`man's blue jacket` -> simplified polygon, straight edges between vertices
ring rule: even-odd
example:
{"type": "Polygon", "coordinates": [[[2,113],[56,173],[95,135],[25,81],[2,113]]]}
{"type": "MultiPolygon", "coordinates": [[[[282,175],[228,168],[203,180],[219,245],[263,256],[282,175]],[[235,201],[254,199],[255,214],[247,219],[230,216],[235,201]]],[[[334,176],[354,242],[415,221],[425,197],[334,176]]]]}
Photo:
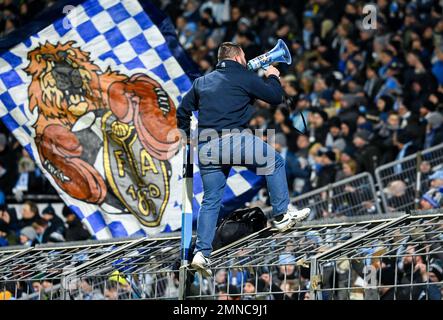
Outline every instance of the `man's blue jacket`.
{"type": "Polygon", "coordinates": [[[253,103],[256,98],[275,105],[282,102],[284,92],[277,76],[272,75],[265,81],[253,72],[248,70],[238,62],[231,60],[222,60],[217,65],[216,69],[212,72],[195,80],[190,91],[186,94],[177,110],[177,115],[178,127],[183,130],[189,135],[190,119],[193,111],[198,111],[198,124],[199,132],[204,129],[210,128],[220,132],[224,129],[243,129],[247,127],[254,111],[253,103]]]}

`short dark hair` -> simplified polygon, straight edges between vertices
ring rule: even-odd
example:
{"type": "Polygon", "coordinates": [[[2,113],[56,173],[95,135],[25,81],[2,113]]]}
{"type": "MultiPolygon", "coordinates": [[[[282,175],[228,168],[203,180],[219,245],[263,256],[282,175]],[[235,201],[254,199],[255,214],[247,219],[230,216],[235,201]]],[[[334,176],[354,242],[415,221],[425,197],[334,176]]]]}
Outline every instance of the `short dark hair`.
{"type": "Polygon", "coordinates": [[[242,49],[240,45],[232,42],[225,42],[220,45],[220,46],[218,50],[218,56],[217,54],[218,61],[225,60],[223,59],[233,58],[238,55],[240,54],[242,49]]]}

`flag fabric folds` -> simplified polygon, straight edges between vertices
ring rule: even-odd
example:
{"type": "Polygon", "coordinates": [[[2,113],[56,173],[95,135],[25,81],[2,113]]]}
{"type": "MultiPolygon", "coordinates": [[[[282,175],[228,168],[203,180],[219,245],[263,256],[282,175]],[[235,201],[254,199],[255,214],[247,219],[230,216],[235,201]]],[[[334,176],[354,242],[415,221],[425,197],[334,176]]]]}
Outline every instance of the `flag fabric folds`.
{"type": "MultiPolygon", "coordinates": [[[[182,157],[176,144],[168,142],[166,135],[175,125],[175,109],[191,85],[191,80],[171,51],[160,29],[137,0],[89,0],[75,3],[66,16],[62,15],[44,25],[44,16],[36,20],[39,31],[30,35],[23,34],[20,42],[5,50],[5,41],[1,42],[0,69],[0,118],[40,167],[64,200],[98,239],[127,236],[156,234],[166,229],[174,230],[180,227],[181,203],[181,184],[177,183],[182,170],[182,157]]],[[[54,17],[54,7],[47,17],[54,17]]],[[[35,31],[35,25],[26,29],[35,31]]]]}

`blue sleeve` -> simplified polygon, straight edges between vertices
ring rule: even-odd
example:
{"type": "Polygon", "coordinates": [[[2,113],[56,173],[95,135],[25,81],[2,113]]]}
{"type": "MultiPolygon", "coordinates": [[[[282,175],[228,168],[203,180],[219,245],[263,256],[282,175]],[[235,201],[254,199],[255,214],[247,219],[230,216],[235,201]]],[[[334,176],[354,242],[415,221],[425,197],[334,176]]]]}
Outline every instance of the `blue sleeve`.
{"type": "Polygon", "coordinates": [[[185,131],[188,136],[190,132],[190,124],[191,120],[192,112],[198,110],[198,96],[196,91],[197,80],[195,80],[190,90],[186,93],[177,109],[176,114],[178,128],[185,131]]]}
{"type": "Polygon", "coordinates": [[[255,74],[251,73],[250,79],[247,83],[247,91],[253,98],[257,98],[271,104],[276,105],[282,103],[283,99],[284,93],[279,80],[277,76],[273,75],[269,76],[267,80],[263,80],[255,74]]]}

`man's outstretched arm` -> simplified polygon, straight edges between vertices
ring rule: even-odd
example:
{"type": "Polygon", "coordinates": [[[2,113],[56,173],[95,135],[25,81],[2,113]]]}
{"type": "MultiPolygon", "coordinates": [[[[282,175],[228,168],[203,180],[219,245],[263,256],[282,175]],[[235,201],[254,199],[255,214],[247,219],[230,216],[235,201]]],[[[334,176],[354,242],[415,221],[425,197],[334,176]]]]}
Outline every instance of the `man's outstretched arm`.
{"type": "Polygon", "coordinates": [[[265,80],[261,79],[261,78],[254,74],[251,75],[251,79],[248,84],[248,90],[253,97],[264,101],[271,104],[276,105],[282,103],[284,94],[283,88],[281,86],[279,79],[279,72],[274,66],[269,66],[264,75],[268,78],[265,80]]]}

